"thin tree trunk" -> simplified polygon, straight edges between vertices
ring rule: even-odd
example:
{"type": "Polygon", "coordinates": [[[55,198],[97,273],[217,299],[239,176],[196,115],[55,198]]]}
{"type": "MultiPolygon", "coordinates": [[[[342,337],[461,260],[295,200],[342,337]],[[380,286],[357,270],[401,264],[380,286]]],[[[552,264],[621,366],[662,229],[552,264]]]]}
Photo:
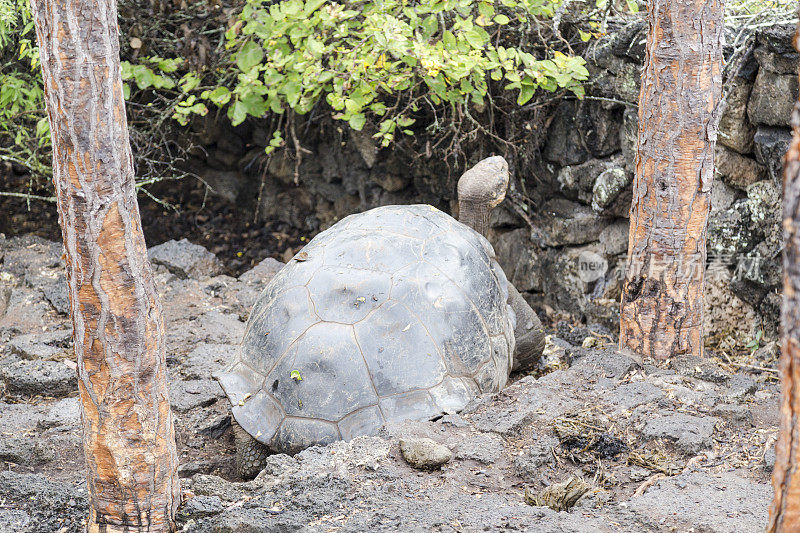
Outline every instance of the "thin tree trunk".
{"type": "Polygon", "coordinates": [[[135,192],[132,156],[129,143],[120,72],[116,2],[112,0],[33,0],[53,149],[54,178],[63,237],[78,369],[90,505],[88,532],[174,531],[174,514],[180,498],[174,430],[167,392],[162,313],[147,256],[135,192]]]}
{"type": "MultiPolygon", "coordinates": [[[[800,531],[800,426],[797,421],[800,414],[800,317],[800,102],[796,102],[792,115],[793,139],[784,161],[783,220],[785,248],[783,253],[784,283],[782,314],[782,354],[781,358],[782,394],[780,432],[776,447],[776,458],[772,479],[774,497],[770,510],[768,533],[800,531]]],[[[797,49],[800,30],[799,22],[794,42],[797,49]]]]}
{"type": "Polygon", "coordinates": [[[721,0],[653,0],[648,2],[649,32],[640,96],[638,145],[630,223],[629,250],[621,304],[620,346],[654,358],[665,359],[678,354],[702,355],[703,288],[706,253],[706,229],[714,167],[714,155],[721,91],[723,4],[721,0]]]}

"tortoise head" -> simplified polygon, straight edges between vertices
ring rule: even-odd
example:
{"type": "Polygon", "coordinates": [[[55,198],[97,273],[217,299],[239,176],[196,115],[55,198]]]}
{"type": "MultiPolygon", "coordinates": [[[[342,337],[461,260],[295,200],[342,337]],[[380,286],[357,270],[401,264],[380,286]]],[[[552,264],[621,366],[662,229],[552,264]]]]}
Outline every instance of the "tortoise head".
{"type": "Polygon", "coordinates": [[[509,173],[508,164],[502,156],[494,156],[482,160],[462,175],[458,182],[459,220],[485,236],[488,229],[488,220],[491,209],[497,206],[504,200],[509,182],[509,173]]]}

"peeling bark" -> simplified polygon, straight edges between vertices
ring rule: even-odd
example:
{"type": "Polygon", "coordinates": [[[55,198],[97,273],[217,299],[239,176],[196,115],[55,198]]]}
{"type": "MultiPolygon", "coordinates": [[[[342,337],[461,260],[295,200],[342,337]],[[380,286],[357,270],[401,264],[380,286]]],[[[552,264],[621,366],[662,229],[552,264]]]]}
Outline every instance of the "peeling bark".
{"type": "Polygon", "coordinates": [[[648,3],[649,34],[640,95],[638,144],[630,222],[629,251],[621,304],[620,346],[657,359],[665,359],[678,354],[702,355],[703,289],[706,254],[706,230],[714,165],[714,149],[718,127],[722,64],[723,4],[721,0],[653,0],[648,3]]]}
{"type": "MultiPolygon", "coordinates": [[[[774,498],[770,508],[768,533],[800,531],[800,426],[797,419],[800,414],[800,311],[800,102],[796,102],[792,115],[793,139],[784,161],[783,208],[783,221],[785,246],[783,254],[784,282],[782,313],[782,353],[781,357],[782,393],[780,431],[776,447],[776,458],[772,479],[774,498]]],[[[797,50],[800,37],[800,22],[795,35],[794,44],[797,50]]]]}
{"type": "Polygon", "coordinates": [[[54,179],[63,238],[78,370],[90,508],[88,532],[174,531],[174,515],[180,498],[174,430],[167,389],[162,314],[146,250],[136,197],[131,149],[129,145],[120,71],[116,2],[112,0],[33,0],[53,149],[54,179]]]}

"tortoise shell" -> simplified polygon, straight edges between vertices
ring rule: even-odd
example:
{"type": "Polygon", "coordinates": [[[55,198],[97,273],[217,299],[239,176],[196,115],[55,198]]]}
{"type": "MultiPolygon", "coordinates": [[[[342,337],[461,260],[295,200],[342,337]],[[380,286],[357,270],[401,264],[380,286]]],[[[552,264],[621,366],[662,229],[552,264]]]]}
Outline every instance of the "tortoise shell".
{"type": "Polygon", "coordinates": [[[514,315],[508,305],[507,281],[486,238],[430,205],[382,207],[347,217],[311,240],[265,287],[251,313],[242,343],[232,365],[217,377],[231,402],[233,417],[249,434],[275,451],[293,453],[309,446],[374,433],[385,423],[427,418],[460,410],[479,393],[497,391],[507,383],[514,349],[514,315]]]}

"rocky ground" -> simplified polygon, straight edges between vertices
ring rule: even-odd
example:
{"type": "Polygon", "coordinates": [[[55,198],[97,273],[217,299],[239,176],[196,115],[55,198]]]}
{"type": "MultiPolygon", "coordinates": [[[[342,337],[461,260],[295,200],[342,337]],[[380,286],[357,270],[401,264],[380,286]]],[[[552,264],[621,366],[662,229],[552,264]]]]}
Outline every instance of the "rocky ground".
{"type": "MultiPolygon", "coordinates": [[[[746,532],[763,530],[771,494],[769,479],[778,420],[779,388],[773,370],[734,373],[710,359],[678,358],[658,367],[612,349],[612,339],[600,330],[560,324],[552,329],[547,348],[547,373],[517,377],[504,391],[478,399],[463,412],[432,421],[385,428],[380,435],[307,450],[294,457],[273,455],[264,471],[251,482],[236,479],[227,402],[212,376],[231,356],[242,336],[248,312],[263,285],[280,265],[271,258],[234,279],[211,253],[183,241],[150,249],[167,322],[167,349],[185,499],[179,518],[183,532],[320,531],[430,531],[523,530],[549,532],[659,531],[746,532]],[[444,464],[426,469],[412,468],[405,456],[414,461],[444,464]]],[[[0,532],[78,532],[87,512],[75,370],[60,244],[28,236],[0,240],[0,375],[3,384],[0,407],[0,532]]]]}

